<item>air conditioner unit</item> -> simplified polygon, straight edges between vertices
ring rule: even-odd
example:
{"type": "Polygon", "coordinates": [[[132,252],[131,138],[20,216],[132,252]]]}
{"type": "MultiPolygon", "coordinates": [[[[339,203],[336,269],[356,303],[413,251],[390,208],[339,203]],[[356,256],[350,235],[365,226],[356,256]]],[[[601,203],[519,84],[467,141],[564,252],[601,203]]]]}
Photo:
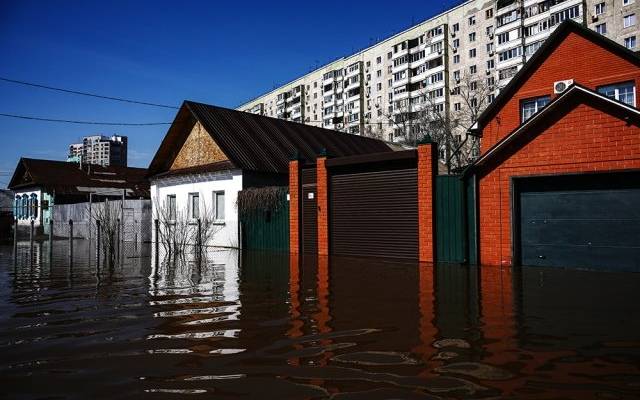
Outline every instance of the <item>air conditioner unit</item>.
{"type": "Polygon", "coordinates": [[[458,49],[454,47],[453,50],[454,55],[456,52],[457,54],[458,49]]]}
{"type": "Polygon", "coordinates": [[[486,73],[486,75],[491,75],[491,71],[489,70],[487,70],[486,73]]]}
{"type": "Polygon", "coordinates": [[[454,37],[456,36],[456,32],[452,31],[451,36],[454,37]]]}
{"type": "Polygon", "coordinates": [[[442,50],[438,50],[438,55],[442,55],[443,50],[442,52],[442,50]]]}
{"type": "Polygon", "coordinates": [[[567,90],[567,88],[571,86],[574,82],[574,81],[575,80],[571,79],[570,80],[566,80],[560,81],[555,82],[553,86],[554,90],[554,94],[560,94],[567,90]]]}
{"type": "Polygon", "coordinates": [[[494,51],[490,51],[489,54],[489,56],[494,56],[494,51]]]}
{"type": "Polygon", "coordinates": [[[593,15],[591,18],[592,22],[594,22],[598,21],[598,17],[597,15],[593,15]]]}
{"type": "Polygon", "coordinates": [[[488,35],[490,39],[493,39],[494,35],[495,34],[491,33],[488,35]]]}

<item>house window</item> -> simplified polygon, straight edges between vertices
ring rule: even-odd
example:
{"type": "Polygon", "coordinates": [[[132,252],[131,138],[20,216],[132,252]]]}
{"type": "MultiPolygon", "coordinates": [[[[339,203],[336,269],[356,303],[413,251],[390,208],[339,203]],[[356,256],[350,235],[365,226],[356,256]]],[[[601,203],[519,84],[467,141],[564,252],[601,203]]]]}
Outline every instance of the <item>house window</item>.
{"type": "Polygon", "coordinates": [[[622,83],[616,84],[599,87],[597,89],[598,92],[616,100],[629,105],[635,107],[635,86],[633,82],[626,82],[622,83]]]}
{"type": "Polygon", "coordinates": [[[485,18],[488,19],[489,19],[493,17],[493,9],[491,8],[492,9],[487,9],[485,12],[485,18]]]}
{"type": "Polygon", "coordinates": [[[37,194],[31,194],[30,203],[30,217],[33,219],[37,219],[38,215],[38,201],[37,194]]]}
{"type": "Polygon", "coordinates": [[[636,46],[636,36],[632,36],[624,39],[624,46],[629,49],[634,49],[636,46]]]}
{"type": "Polygon", "coordinates": [[[535,98],[529,99],[522,101],[521,106],[521,119],[523,123],[529,119],[544,107],[550,102],[550,96],[542,96],[535,98]]]}
{"type": "Polygon", "coordinates": [[[634,0],[623,0],[623,6],[626,6],[634,3],[634,0]]]}
{"type": "Polygon", "coordinates": [[[470,42],[474,42],[476,39],[476,34],[475,32],[471,32],[469,35],[469,40],[470,42]]]}
{"type": "Polygon", "coordinates": [[[167,210],[167,217],[169,221],[175,221],[176,219],[176,195],[174,194],[169,194],[171,195],[167,195],[166,204],[167,210]]]}
{"type": "Polygon", "coordinates": [[[217,191],[213,192],[214,218],[217,221],[225,221],[225,191],[217,191]]]}
{"type": "Polygon", "coordinates": [[[607,28],[606,23],[602,23],[595,26],[596,32],[602,35],[605,35],[607,32],[607,28]]]}
{"type": "Polygon", "coordinates": [[[468,18],[468,25],[471,26],[475,25],[476,23],[476,17],[474,16],[472,16],[468,18]]]}
{"type": "Polygon", "coordinates": [[[471,58],[475,58],[476,56],[476,49],[474,48],[469,50],[469,57],[471,58]]]}
{"type": "Polygon", "coordinates": [[[14,201],[14,218],[16,219],[20,219],[21,217],[21,197],[17,195],[14,201]]]}
{"type": "Polygon", "coordinates": [[[631,15],[624,16],[623,23],[623,27],[626,28],[630,27],[636,24],[636,18],[635,14],[629,14],[631,15]]]}
{"type": "Polygon", "coordinates": [[[28,206],[29,200],[27,195],[23,193],[22,197],[21,208],[22,208],[21,215],[21,219],[28,219],[29,213],[28,206]]]}
{"type": "Polygon", "coordinates": [[[190,193],[189,196],[189,217],[192,219],[198,219],[199,217],[199,193],[190,193]]]}
{"type": "Polygon", "coordinates": [[[460,56],[458,55],[454,55],[453,59],[453,63],[456,64],[458,64],[460,61],[460,56]]]}
{"type": "Polygon", "coordinates": [[[605,2],[602,2],[595,5],[595,15],[599,15],[603,14],[606,10],[606,6],[605,2]]]}

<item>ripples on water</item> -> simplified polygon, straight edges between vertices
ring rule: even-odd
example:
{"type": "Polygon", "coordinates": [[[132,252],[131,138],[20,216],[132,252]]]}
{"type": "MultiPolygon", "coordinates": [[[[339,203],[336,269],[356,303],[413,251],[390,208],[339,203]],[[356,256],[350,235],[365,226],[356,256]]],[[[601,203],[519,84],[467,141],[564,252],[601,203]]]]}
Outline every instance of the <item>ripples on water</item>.
{"type": "Polygon", "coordinates": [[[299,258],[287,255],[211,250],[201,265],[193,261],[157,262],[151,249],[126,246],[122,261],[111,267],[97,266],[88,242],[77,241],[71,266],[65,242],[55,243],[52,260],[46,243],[37,245],[31,255],[27,243],[20,243],[15,264],[11,247],[0,247],[0,398],[78,398],[357,399],[519,398],[538,399],[627,399],[640,397],[640,274],[541,269],[508,269],[383,263],[371,260],[299,258]]]}

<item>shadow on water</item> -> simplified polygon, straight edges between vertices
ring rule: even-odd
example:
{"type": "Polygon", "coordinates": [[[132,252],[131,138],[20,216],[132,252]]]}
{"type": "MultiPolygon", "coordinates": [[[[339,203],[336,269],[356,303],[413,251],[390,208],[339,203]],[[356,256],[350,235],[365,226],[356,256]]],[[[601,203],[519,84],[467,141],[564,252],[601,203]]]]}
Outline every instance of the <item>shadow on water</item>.
{"type": "Polygon", "coordinates": [[[75,241],[71,260],[67,242],[60,241],[50,250],[47,243],[18,243],[15,263],[12,246],[0,247],[0,383],[7,398],[175,398],[356,399],[525,398],[627,399],[640,398],[640,274],[533,268],[514,269],[449,265],[431,266],[357,259],[322,258],[210,248],[202,258],[194,256],[167,257],[145,246],[126,244],[114,263],[97,263],[94,245],[86,241],[75,241]]]}

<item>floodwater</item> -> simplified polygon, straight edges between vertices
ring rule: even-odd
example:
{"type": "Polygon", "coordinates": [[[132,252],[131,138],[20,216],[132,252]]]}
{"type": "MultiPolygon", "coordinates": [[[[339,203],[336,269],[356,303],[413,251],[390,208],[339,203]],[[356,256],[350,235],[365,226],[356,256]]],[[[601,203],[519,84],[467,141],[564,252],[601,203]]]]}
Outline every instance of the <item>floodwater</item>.
{"type": "Polygon", "coordinates": [[[331,399],[438,399],[442,398],[593,399],[640,399],[640,274],[533,268],[515,269],[445,265],[434,267],[372,260],[309,258],[263,253],[212,250],[200,264],[190,261],[161,262],[149,248],[126,248],[116,266],[97,266],[87,241],[74,244],[74,259],[70,264],[66,242],[55,243],[51,259],[47,244],[37,244],[31,253],[27,243],[20,243],[15,263],[11,246],[0,248],[0,398],[90,399],[94,398],[331,399]]]}

